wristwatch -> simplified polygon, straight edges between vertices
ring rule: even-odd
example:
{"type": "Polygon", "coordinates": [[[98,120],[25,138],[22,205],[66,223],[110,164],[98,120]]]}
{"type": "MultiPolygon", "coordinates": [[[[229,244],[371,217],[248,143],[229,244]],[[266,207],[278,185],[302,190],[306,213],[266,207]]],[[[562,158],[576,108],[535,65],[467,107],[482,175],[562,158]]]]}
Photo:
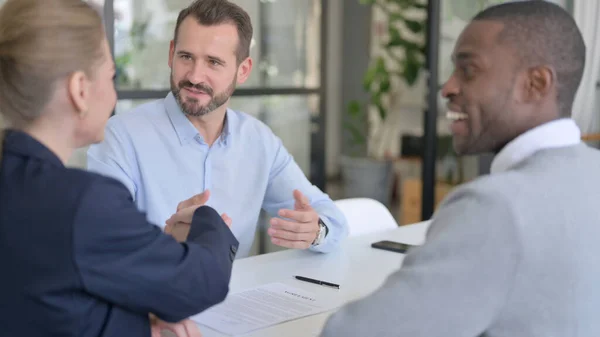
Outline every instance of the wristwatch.
{"type": "Polygon", "coordinates": [[[318,223],[319,225],[319,230],[316,239],[313,241],[312,246],[317,246],[322,243],[328,233],[328,228],[320,218],[319,219],[318,223]]]}

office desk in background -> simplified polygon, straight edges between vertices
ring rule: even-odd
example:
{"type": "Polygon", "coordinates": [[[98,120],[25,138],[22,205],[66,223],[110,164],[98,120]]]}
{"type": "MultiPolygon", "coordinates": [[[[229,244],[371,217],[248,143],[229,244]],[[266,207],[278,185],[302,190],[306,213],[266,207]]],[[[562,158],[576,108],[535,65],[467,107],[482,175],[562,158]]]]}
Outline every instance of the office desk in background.
{"type": "MultiPolygon", "coordinates": [[[[312,292],[320,297],[327,297],[341,305],[368,295],[382,285],[388,275],[400,268],[404,255],[397,253],[371,248],[371,243],[382,240],[392,240],[412,244],[422,244],[430,222],[423,222],[411,225],[402,226],[391,230],[368,235],[348,238],[339,251],[326,254],[313,253],[308,251],[289,250],[240,259],[234,263],[232,278],[230,285],[230,294],[272,282],[279,282],[312,292]],[[294,279],[294,274],[339,284],[339,290],[294,279]]],[[[317,336],[327,319],[334,311],[291,321],[245,335],[243,337],[296,337],[317,336]]],[[[201,325],[200,327],[204,337],[222,337],[227,336],[201,325]]]]}

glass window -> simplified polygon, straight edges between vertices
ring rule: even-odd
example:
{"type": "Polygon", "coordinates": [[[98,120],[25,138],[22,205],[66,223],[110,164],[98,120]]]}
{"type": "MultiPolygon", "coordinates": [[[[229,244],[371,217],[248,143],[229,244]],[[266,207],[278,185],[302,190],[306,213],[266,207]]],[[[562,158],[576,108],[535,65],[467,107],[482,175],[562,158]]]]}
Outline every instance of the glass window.
{"type": "Polygon", "coordinates": [[[477,0],[475,6],[472,0],[455,0],[451,1],[441,1],[440,26],[440,47],[438,60],[439,68],[439,73],[438,80],[440,84],[445,83],[452,73],[454,69],[451,59],[452,52],[459,35],[469,22],[478,12],[491,5],[500,3],[509,2],[505,0],[477,0]]]}
{"type": "MultiPolygon", "coordinates": [[[[311,133],[311,118],[316,115],[319,107],[319,97],[315,95],[306,96],[294,95],[284,96],[274,95],[266,96],[240,97],[236,96],[232,97],[229,105],[232,109],[250,114],[268,125],[276,135],[282,139],[283,144],[299,165],[308,178],[310,174],[311,133]]],[[[120,100],[117,104],[116,113],[123,113],[135,107],[154,100],[120,100]]]]}
{"type": "MultiPolygon", "coordinates": [[[[254,31],[251,47],[251,56],[254,61],[254,68],[248,81],[239,88],[265,89],[270,88],[307,88],[316,89],[320,88],[321,0],[231,0],[246,10],[252,19],[254,31]]],[[[114,30],[108,34],[114,37],[114,56],[117,69],[116,87],[120,91],[137,92],[136,96],[144,99],[120,99],[115,108],[116,114],[128,111],[144,103],[155,101],[154,94],[142,95],[146,90],[164,91],[170,89],[168,59],[169,43],[173,36],[178,12],[190,4],[191,0],[113,0],[114,30]]],[[[234,96],[229,105],[234,109],[243,111],[265,122],[282,141],[306,175],[310,175],[311,163],[311,136],[319,129],[312,129],[311,119],[319,114],[319,95],[262,95],[258,96],[234,96]]],[[[69,165],[85,168],[87,147],[77,151],[69,165]]],[[[105,0],[85,0],[100,10],[105,6],[105,0]]],[[[109,30],[113,25],[107,24],[109,30]]],[[[1,5],[6,0],[0,0],[1,5]]]]}
{"type": "MultiPolygon", "coordinates": [[[[319,87],[320,27],[320,0],[283,0],[275,1],[253,0],[233,0],[249,13],[253,23],[254,37],[251,47],[251,56],[254,61],[254,67],[251,77],[242,87],[319,87]]],[[[168,60],[169,43],[173,36],[178,12],[189,4],[190,0],[114,0],[115,20],[115,55],[118,71],[117,84],[119,89],[162,90],[170,88],[168,60]]]]}
{"type": "Polygon", "coordinates": [[[294,158],[307,177],[310,177],[310,173],[311,135],[313,130],[311,128],[311,118],[319,113],[319,98],[317,95],[303,96],[287,96],[273,95],[271,96],[237,97],[232,97],[230,107],[235,110],[245,112],[253,116],[262,121],[271,128],[274,133],[281,139],[285,147],[294,158]]]}
{"type": "Polygon", "coordinates": [[[117,114],[129,111],[140,105],[151,102],[157,100],[155,99],[139,99],[135,100],[118,100],[115,109],[115,114],[117,114]]]}

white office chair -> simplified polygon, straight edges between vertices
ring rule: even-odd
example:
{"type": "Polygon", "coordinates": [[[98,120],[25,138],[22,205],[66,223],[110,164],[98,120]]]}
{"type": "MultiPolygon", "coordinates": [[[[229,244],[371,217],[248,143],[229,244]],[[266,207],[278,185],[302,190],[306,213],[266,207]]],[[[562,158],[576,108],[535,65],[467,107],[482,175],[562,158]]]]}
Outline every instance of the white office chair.
{"type": "Polygon", "coordinates": [[[373,199],[365,198],[352,198],[348,199],[343,199],[334,201],[335,204],[345,216],[348,222],[349,230],[349,236],[356,236],[394,228],[398,227],[397,222],[387,208],[381,203],[373,199]]]}

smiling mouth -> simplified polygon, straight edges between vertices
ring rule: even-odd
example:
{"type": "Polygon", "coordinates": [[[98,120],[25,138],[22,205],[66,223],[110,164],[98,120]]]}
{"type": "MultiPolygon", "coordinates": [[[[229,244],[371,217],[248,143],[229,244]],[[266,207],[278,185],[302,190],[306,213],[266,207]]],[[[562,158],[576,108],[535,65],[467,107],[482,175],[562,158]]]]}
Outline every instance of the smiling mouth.
{"type": "Polygon", "coordinates": [[[210,96],[207,92],[193,89],[189,88],[183,88],[187,91],[193,94],[198,95],[208,95],[210,96]]]}
{"type": "Polygon", "coordinates": [[[468,119],[468,115],[465,113],[452,111],[450,110],[446,112],[446,118],[452,121],[457,121],[464,120],[468,119]]]}

